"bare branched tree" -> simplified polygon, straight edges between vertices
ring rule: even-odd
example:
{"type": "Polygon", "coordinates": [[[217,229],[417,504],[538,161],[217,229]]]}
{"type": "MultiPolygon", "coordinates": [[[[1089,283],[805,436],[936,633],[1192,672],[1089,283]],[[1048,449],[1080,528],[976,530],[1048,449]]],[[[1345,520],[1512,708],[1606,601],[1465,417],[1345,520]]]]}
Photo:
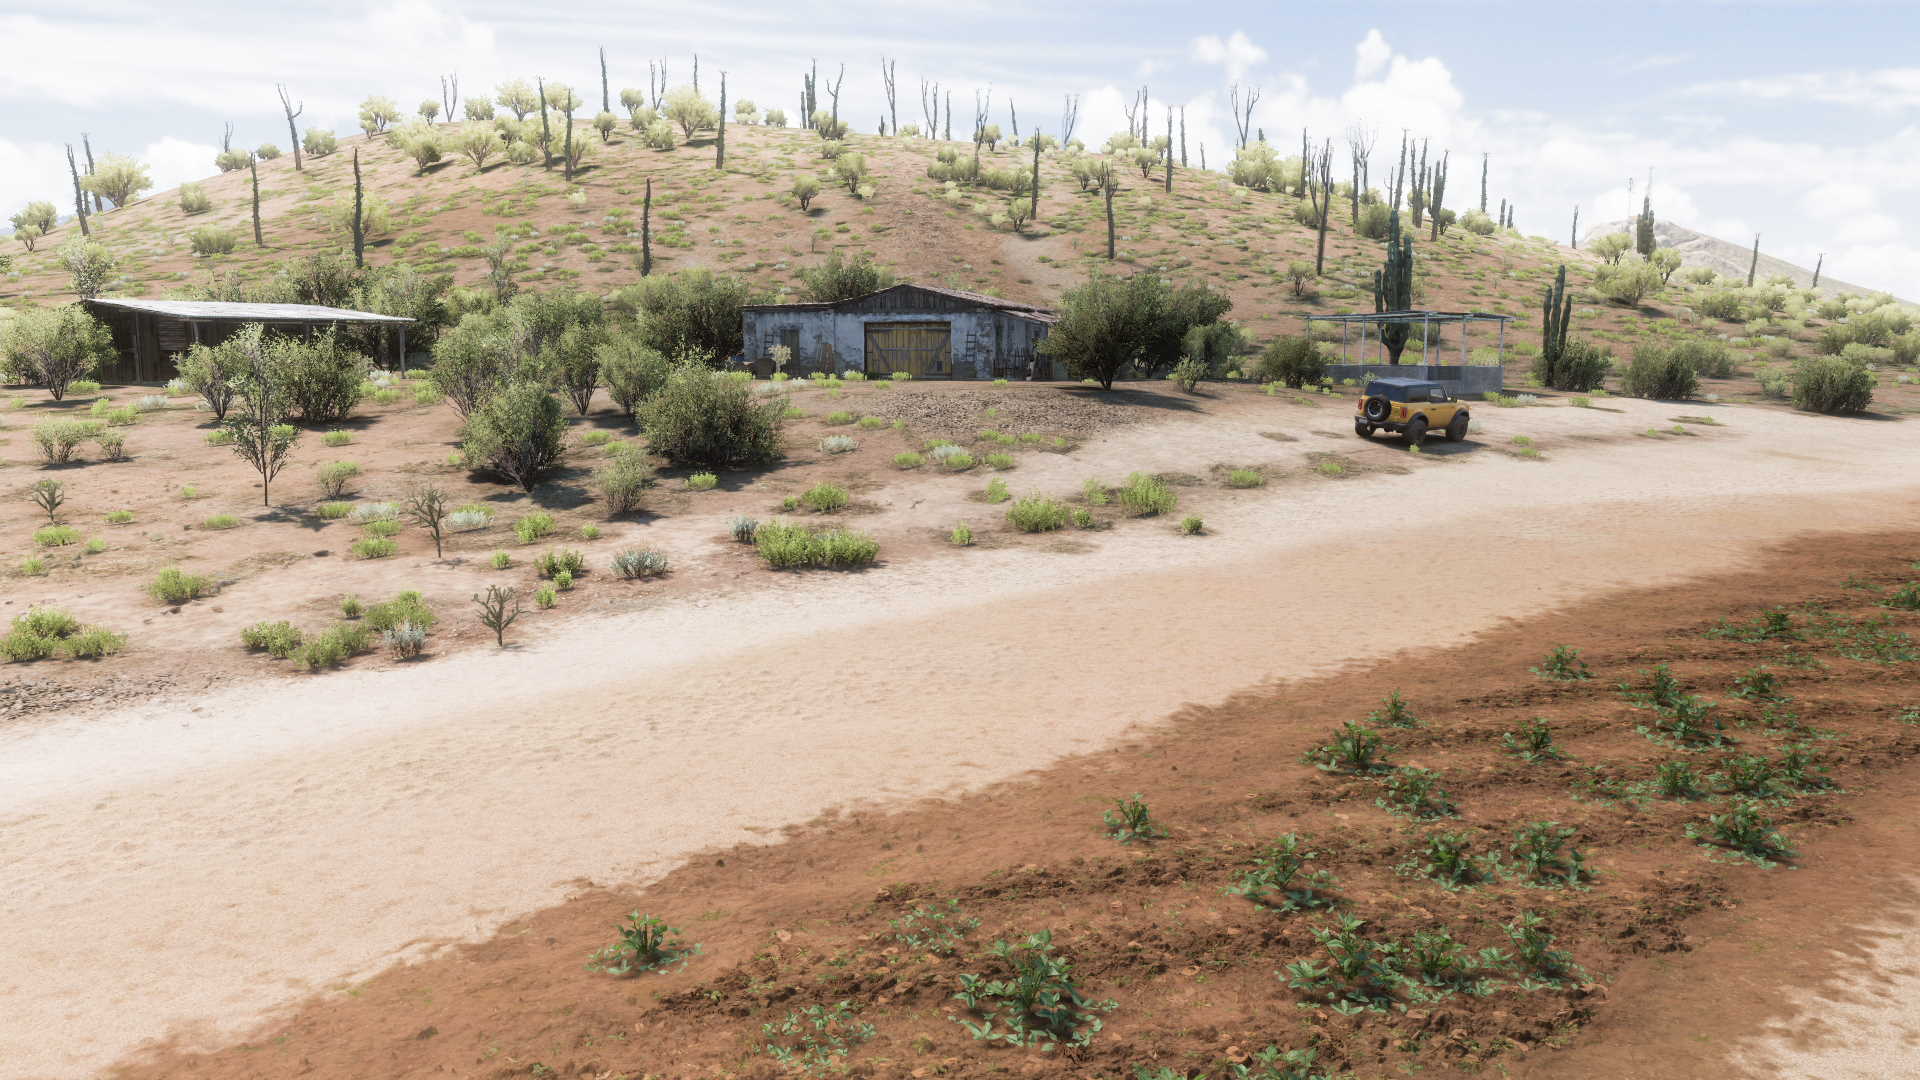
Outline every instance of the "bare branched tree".
{"type": "Polygon", "coordinates": [[[923,78],[920,86],[923,111],[923,117],[926,121],[926,135],[929,139],[938,137],[939,90],[937,82],[931,83],[923,78]]]}
{"type": "Polygon", "coordinates": [[[90,236],[90,228],[88,220],[88,205],[81,181],[74,152],[70,143],[65,148],[71,176],[75,202],[75,210],[83,236],[90,236]]]}
{"type": "MultiPolygon", "coordinates": [[[[90,177],[95,174],[95,163],[90,146],[90,137],[84,131],[82,137],[84,154],[86,161],[86,175],[90,177]]],[[[105,208],[100,194],[96,192],[92,194],[92,208],[95,213],[101,213],[105,208]]]]}
{"type": "MultiPolygon", "coordinates": [[[[453,122],[456,118],[455,110],[459,102],[459,81],[457,72],[441,77],[442,96],[444,111],[444,115],[449,123],[453,122]]],[[[604,83],[604,55],[603,57],[603,85],[604,83]]]]}
{"type": "Polygon", "coordinates": [[[1063,148],[1072,140],[1074,129],[1077,123],[1079,104],[1079,94],[1065,94],[1061,128],[1061,144],[1063,148]]]}
{"type": "Polygon", "coordinates": [[[1350,126],[1345,134],[1352,167],[1352,188],[1350,199],[1353,223],[1357,224],[1360,204],[1369,182],[1369,160],[1377,135],[1373,130],[1359,123],[1350,126]]]}
{"type": "Polygon", "coordinates": [[[1308,157],[1303,158],[1303,174],[1308,176],[1307,188],[1318,226],[1315,272],[1317,277],[1323,273],[1327,231],[1331,215],[1331,201],[1333,194],[1331,139],[1325,139],[1317,156],[1313,156],[1309,147],[1308,157]]]}
{"type": "Polygon", "coordinates": [[[881,60],[881,69],[892,129],[897,136],[898,131],[897,108],[897,81],[896,76],[897,60],[890,60],[883,56],[881,60]]]}
{"type": "Polygon", "coordinates": [[[1230,88],[1230,110],[1236,127],[1239,149],[1246,146],[1251,127],[1251,114],[1261,94],[1261,89],[1256,86],[1249,87],[1243,92],[1241,85],[1236,81],[1230,88]]]}
{"type": "Polygon", "coordinates": [[[276,84],[277,91],[282,103],[288,125],[296,171],[303,171],[302,144],[295,122],[304,110],[304,101],[298,106],[294,105],[284,84],[276,84]]]}
{"type": "Polygon", "coordinates": [[[841,86],[844,81],[845,65],[842,63],[835,81],[827,88],[831,99],[831,118],[837,122],[838,118],[838,108],[840,97],[841,86]]]}

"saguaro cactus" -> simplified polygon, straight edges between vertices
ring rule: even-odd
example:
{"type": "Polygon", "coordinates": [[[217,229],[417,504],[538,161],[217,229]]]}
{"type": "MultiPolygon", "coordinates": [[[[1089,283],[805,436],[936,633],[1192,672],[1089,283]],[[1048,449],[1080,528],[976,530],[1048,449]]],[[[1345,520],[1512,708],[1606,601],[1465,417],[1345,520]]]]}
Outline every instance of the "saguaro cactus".
{"type": "MultiPolygon", "coordinates": [[[[1375,313],[1411,310],[1414,267],[1413,244],[1410,236],[1402,237],[1398,209],[1390,213],[1389,232],[1386,244],[1387,252],[1382,270],[1376,271],[1374,277],[1375,313]]],[[[1389,353],[1389,364],[1398,365],[1410,331],[1410,325],[1404,322],[1385,324],[1380,329],[1381,341],[1389,353]]]]}
{"type": "Polygon", "coordinates": [[[1566,295],[1566,267],[1561,263],[1554,284],[1545,290],[1543,301],[1543,320],[1542,361],[1549,375],[1548,383],[1552,384],[1552,375],[1556,372],[1566,345],[1571,319],[1573,299],[1566,295]]]}

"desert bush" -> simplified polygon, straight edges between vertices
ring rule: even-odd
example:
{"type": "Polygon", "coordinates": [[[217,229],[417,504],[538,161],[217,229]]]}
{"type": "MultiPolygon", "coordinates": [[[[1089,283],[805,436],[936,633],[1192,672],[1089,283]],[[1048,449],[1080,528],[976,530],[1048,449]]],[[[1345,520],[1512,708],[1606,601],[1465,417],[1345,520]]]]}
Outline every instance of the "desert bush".
{"type": "Polygon", "coordinates": [[[765,464],[778,458],[786,405],[779,397],[757,402],[750,385],[701,368],[686,368],[674,372],[655,396],[639,410],[651,449],[676,465],[742,466],[765,464]]]}
{"type": "Polygon", "coordinates": [[[1748,306],[1741,294],[1730,290],[1721,290],[1702,295],[1692,302],[1696,313],[1725,321],[1745,321],[1748,306]]]}
{"type": "Polygon", "coordinates": [[[236,516],[222,513],[210,516],[202,522],[202,527],[209,530],[221,531],[237,527],[240,522],[236,516]]]}
{"type": "Polygon", "coordinates": [[[848,505],[850,497],[846,489],[831,483],[821,483],[806,491],[802,497],[803,503],[816,511],[826,513],[841,509],[848,505]]]}
{"type": "Polygon", "coordinates": [[[55,401],[63,400],[69,390],[83,394],[82,385],[99,366],[114,357],[111,331],[78,304],[54,308],[25,308],[0,325],[0,368],[16,379],[44,387],[55,401]]]}
{"type": "Polygon", "coordinates": [[[1120,505],[1136,516],[1151,516],[1170,512],[1177,505],[1177,495],[1166,483],[1151,475],[1137,472],[1129,475],[1126,482],[1115,494],[1120,505]]]}
{"type": "Polygon", "coordinates": [[[371,365],[367,357],[351,349],[333,330],[304,339],[276,337],[266,343],[266,363],[276,390],[285,393],[294,415],[310,423],[334,422],[345,418],[360,400],[371,365]]]}
{"type": "Polygon", "coordinates": [[[309,128],[303,133],[302,145],[306,154],[313,157],[323,157],[337,151],[337,137],[331,130],[320,128],[309,128]]]}
{"type": "Polygon", "coordinates": [[[351,503],[343,502],[327,502],[319,505],[316,509],[317,516],[324,520],[338,520],[346,518],[355,509],[351,503]]]}
{"type": "Polygon", "coordinates": [[[950,543],[956,546],[969,546],[973,543],[974,535],[970,527],[964,524],[954,526],[950,531],[948,538],[950,543]]]}
{"type": "Polygon", "coordinates": [[[1678,400],[1694,397],[1698,388],[1696,371],[1691,360],[1670,348],[1656,345],[1643,345],[1636,348],[1632,359],[1622,376],[1622,390],[1630,396],[1662,400],[1678,400]]]}
{"type": "Polygon", "coordinates": [[[1355,230],[1360,236],[1374,240],[1385,240],[1390,232],[1391,212],[1382,202],[1363,204],[1355,230]]]}
{"type": "Polygon", "coordinates": [[[1201,535],[1205,530],[1203,519],[1197,516],[1190,515],[1183,518],[1177,528],[1182,535],[1191,536],[1201,535]]]}
{"type": "Polygon", "coordinates": [[[630,580],[647,578],[665,574],[669,568],[669,562],[666,555],[654,549],[625,549],[615,555],[610,565],[621,578],[630,580]]]}
{"type": "Polygon", "coordinates": [[[1068,517],[1067,508],[1055,500],[1037,496],[1028,496],[1015,501],[1007,512],[1007,521],[1021,531],[1031,533],[1059,530],[1067,524],[1068,517]]]}
{"type": "Polygon", "coordinates": [[[391,538],[375,536],[367,536],[353,542],[348,547],[354,557],[367,560],[387,558],[396,554],[398,549],[396,542],[391,538]]]}
{"type": "Polygon", "coordinates": [[[1689,338],[1676,342],[1669,348],[1674,359],[1691,363],[1699,376],[1709,378],[1731,378],[1735,375],[1734,359],[1731,351],[1722,342],[1696,338],[1689,338]]]}
{"type": "Polygon", "coordinates": [[[205,576],[188,574],[177,568],[168,568],[161,571],[147,587],[148,593],[155,599],[170,605],[179,605],[209,594],[214,590],[214,582],[205,576]]]}
{"type": "Polygon", "coordinates": [[[688,491],[706,491],[713,490],[718,484],[718,478],[715,473],[702,471],[686,477],[685,484],[688,491]]]}
{"type": "Polygon", "coordinates": [[[469,461],[529,491],[557,465],[565,453],[566,423],[560,403],[540,382],[517,378],[482,403],[468,418],[461,445],[469,461]]]}
{"type": "Polygon", "coordinates": [[[1632,260],[1620,264],[1601,267],[1595,277],[1594,288],[1605,299],[1630,307],[1638,307],[1645,298],[1658,292],[1665,282],[1658,268],[1644,261],[1632,260]]]}
{"type": "Polygon", "coordinates": [[[816,532],[799,525],[776,521],[761,524],[756,533],[755,543],[759,554],[769,566],[776,569],[797,568],[848,568],[870,564],[877,557],[878,545],[871,537],[841,529],[816,532]]]}
{"type": "Polygon", "coordinates": [[[908,451],[895,454],[892,460],[894,465],[902,470],[918,468],[924,465],[926,459],[921,453],[908,451]]]}
{"type": "Polygon", "coordinates": [[[274,622],[259,622],[242,630],[241,635],[244,646],[251,651],[263,651],[277,659],[286,659],[303,643],[303,633],[286,620],[274,622]]]}
{"type": "Polygon", "coordinates": [[[523,516],[515,522],[514,531],[521,544],[529,544],[550,534],[555,526],[555,521],[551,514],[536,511],[523,516]]]}
{"type": "Polygon", "coordinates": [[[1497,226],[1492,217],[1481,210],[1475,209],[1467,212],[1459,219],[1459,223],[1462,227],[1478,236],[1491,236],[1496,230],[1497,226]]]}
{"type": "Polygon", "coordinates": [[[218,422],[224,420],[228,409],[237,394],[235,380],[244,374],[246,361],[237,339],[218,345],[194,344],[179,364],[180,375],[190,389],[201,397],[218,422]]]}
{"type": "Polygon", "coordinates": [[[360,474],[360,467],[355,462],[337,461],[320,466],[316,471],[316,479],[324,495],[330,499],[339,499],[343,494],[349,482],[360,474]]]}
{"type": "Polygon", "coordinates": [[[1555,358],[1543,353],[1532,362],[1532,372],[1542,385],[1561,391],[1586,392],[1600,388],[1613,365],[1613,357],[1609,351],[1582,340],[1569,340],[1555,358]]]}
{"type": "Polygon", "coordinates": [[[59,507],[65,503],[65,486],[60,481],[49,478],[41,478],[33,483],[29,489],[29,500],[46,515],[50,523],[57,523],[59,507]]]}
{"type": "Polygon", "coordinates": [[[585,571],[585,560],[583,555],[575,549],[552,549],[537,556],[534,563],[537,573],[544,578],[552,578],[561,573],[577,576],[585,571]]]}
{"type": "Polygon", "coordinates": [[[346,660],[369,651],[372,646],[372,632],[365,627],[346,624],[337,624],[309,639],[292,654],[291,659],[303,670],[314,673],[336,667],[346,660]]]}
{"type": "Polygon", "coordinates": [[[183,183],[179,190],[179,203],[184,214],[191,215],[208,212],[212,207],[211,199],[199,183],[183,183]]]}
{"type": "Polygon", "coordinates": [[[429,630],[438,623],[438,618],[426,603],[421,593],[409,590],[397,594],[393,599],[368,606],[364,613],[365,629],[370,632],[383,632],[404,624],[409,624],[429,630]]]}
{"type": "Polygon", "coordinates": [[[86,421],[41,421],[33,429],[33,444],[40,449],[40,455],[55,465],[62,465],[73,460],[73,452],[100,433],[100,425],[86,421]]]}
{"type": "Polygon", "coordinates": [[[1309,383],[1316,383],[1324,376],[1325,364],[1316,344],[1311,338],[1303,336],[1277,338],[1263,350],[1255,364],[1256,377],[1262,382],[1280,382],[1291,388],[1299,388],[1309,383]]]}
{"type": "Polygon", "coordinates": [[[37,529],[33,535],[34,542],[41,547],[67,546],[78,542],[80,535],[76,529],[63,525],[49,525],[37,529]]]}
{"type": "Polygon", "coordinates": [[[1228,487],[1239,489],[1255,488],[1264,486],[1266,482],[1265,476],[1259,470],[1248,468],[1236,468],[1229,470],[1226,482],[1228,487]]]}
{"type": "Polygon", "coordinates": [[[1869,369],[1840,357],[1822,356],[1804,359],[1795,365],[1790,379],[1791,397],[1797,409],[1829,414],[1856,414],[1864,411],[1873,399],[1875,376],[1869,369]]]}
{"type": "Polygon", "coordinates": [[[1540,665],[1528,669],[1539,677],[1555,681],[1577,681],[1591,678],[1591,672],[1577,650],[1564,645],[1555,645],[1540,665]]]}
{"type": "Polygon", "coordinates": [[[239,237],[233,230],[222,227],[209,225],[196,228],[188,234],[189,246],[194,255],[204,256],[227,254],[235,250],[239,243],[239,237]]]}
{"type": "Polygon", "coordinates": [[[630,419],[634,417],[640,405],[664,387],[673,369],[672,365],[659,351],[644,343],[637,335],[613,333],[599,346],[598,355],[601,377],[605,382],[610,397],[630,419]]]}
{"type": "Polygon", "coordinates": [[[637,450],[623,448],[594,471],[592,481],[595,489],[606,503],[609,516],[622,516],[636,511],[642,504],[645,490],[656,482],[656,471],[637,450]]]}

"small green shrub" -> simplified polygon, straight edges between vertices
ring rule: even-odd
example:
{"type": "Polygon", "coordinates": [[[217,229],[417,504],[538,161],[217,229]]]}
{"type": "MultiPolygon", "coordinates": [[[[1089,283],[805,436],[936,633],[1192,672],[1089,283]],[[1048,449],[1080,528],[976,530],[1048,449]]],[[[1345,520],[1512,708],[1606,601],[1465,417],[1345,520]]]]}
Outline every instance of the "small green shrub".
{"type": "Polygon", "coordinates": [[[850,497],[846,489],[831,483],[822,483],[806,491],[802,497],[803,503],[815,511],[829,513],[843,508],[849,504],[850,497]]]}
{"type": "Polygon", "coordinates": [[[1204,524],[1203,519],[1197,516],[1190,515],[1182,519],[1178,526],[1180,534],[1188,536],[1200,535],[1204,530],[1204,524]]]}
{"type": "Polygon", "coordinates": [[[1231,488],[1244,489],[1263,487],[1266,483],[1266,478],[1259,470],[1247,468],[1235,468],[1228,471],[1227,486],[1231,488]]]}
{"type": "Polygon", "coordinates": [[[665,554],[653,549],[627,549],[615,554],[610,565],[620,577],[627,580],[642,579],[663,575],[669,571],[669,560],[665,554]]]}
{"type": "Polygon", "coordinates": [[[332,448],[336,448],[348,445],[354,441],[351,433],[343,430],[335,429],[326,432],[322,440],[325,446],[332,448]]]}
{"type": "Polygon", "coordinates": [[[849,568],[871,564],[877,556],[878,544],[871,537],[841,529],[816,532],[803,526],[776,521],[762,524],[757,531],[755,541],[757,551],[770,568],[778,569],[815,568],[849,568]]]}
{"type": "Polygon", "coordinates": [[[699,951],[699,945],[687,946],[680,944],[681,931],[667,925],[661,918],[636,912],[629,913],[627,925],[616,927],[621,940],[590,955],[586,968],[616,976],[666,970],[678,964],[683,964],[699,951]]]}
{"type": "Polygon", "coordinates": [[[1544,717],[1534,717],[1519,731],[1505,733],[1501,739],[1507,751],[1527,761],[1534,763],[1561,759],[1565,756],[1554,743],[1552,729],[1544,717]]]}
{"type": "Polygon", "coordinates": [[[521,544],[530,544],[548,535],[555,529],[555,520],[550,514],[536,511],[523,516],[516,521],[514,526],[515,534],[521,544]]]}
{"type": "Polygon", "coordinates": [[[1115,808],[1102,815],[1109,835],[1123,845],[1138,841],[1149,842],[1167,835],[1166,830],[1152,820],[1149,807],[1140,794],[1136,793],[1127,798],[1114,800],[1115,808]]]}
{"type": "Polygon", "coordinates": [[[33,536],[34,542],[41,547],[67,546],[78,542],[80,535],[76,529],[63,525],[49,525],[36,530],[33,536]]]}
{"type": "Polygon", "coordinates": [[[1008,501],[1011,497],[1010,490],[1004,481],[994,478],[989,481],[984,490],[983,495],[986,502],[996,504],[1008,501]]]}
{"type": "Polygon", "coordinates": [[[1032,533],[1058,530],[1066,525],[1068,517],[1066,506],[1054,500],[1037,496],[1030,496],[1016,500],[1007,513],[1007,521],[1022,532],[1032,533]]]}
{"type": "Polygon", "coordinates": [[[997,452],[986,454],[982,460],[991,468],[1004,471],[1015,467],[1017,461],[1010,455],[1003,452],[997,452]]]}
{"type": "Polygon", "coordinates": [[[251,651],[264,651],[276,659],[287,659],[303,644],[304,637],[301,631],[285,620],[274,622],[259,622],[242,630],[241,635],[244,646],[251,651]]]}
{"type": "Polygon", "coordinates": [[[1876,380],[1873,372],[1865,366],[1843,358],[1823,356],[1804,359],[1795,365],[1790,379],[1791,395],[1795,408],[1827,414],[1857,414],[1863,412],[1872,401],[1876,380]]]}
{"type": "Polygon", "coordinates": [[[1531,884],[1546,886],[1574,885],[1592,879],[1593,875],[1586,865],[1584,855],[1570,843],[1577,831],[1553,821],[1536,821],[1520,827],[1508,849],[1525,880],[1531,884]]]}
{"type": "Polygon", "coordinates": [[[353,594],[342,595],[339,605],[342,616],[348,619],[357,619],[364,613],[364,605],[360,598],[353,594]]]}
{"type": "Polygon", "coordinates": [[[1739,799],[1728,813],[1710,816],[1705,826],[1691,824],[1686,827],[1685,834],[1705,846],[1719,847],[1755,862],[1766,864],[1792,857],[1795,853],[1762,810],[1762,803],[1753,799],[1739,799]]]}
{"type": "Polygon", "coordinates": [[[1296,911],[1328,906],[1333,900],[1323,892],[1334,884],[1334,877],[1329,871],[1310,869],[1309,864],[1318,858],[1319,852],[1310,849],[1305,838],[1293,833],[1286,833],[1253,856],[1250,868],[1243,872],[1237,883],[1223,890],[1226,895],[1238,896],[1265,907],[1282,911],[1296,911]]]}
{"type": "Polygon", "coordinates": [[[1121,506],[1136,516],[1150,516],[1167,513],[1173,510],[1177,503],[1177,495],[1166,483],[1148,474],[1137,472],[1129,475],[1125,484],[1118,491],[1116,496],[1121,506]]]}
{"type": "Polygon", "coordinates": [[[231,514],[216,514],[205,519],[202,524],[203,528],[210,530],[225,530],[237,527],[240,523],[238,518],[231,514]]]}
{"type": "Polygon", "coordinates": [[[135,520],[135,515],[129,510],[122,509],[110,512],[105,517],[105,521],[109,524],[115,525],[130,524],[135,520]]]}
{"type": "Polygon", "coordinates": [[[925,462],[925,458],[919,453],[909,451],[896,454],[892,460],[894,465],[898,468],[905,470],[920,468],[925,462]]]}
{"type": "Polygon", "coordinates": [[[490,558],[490,565],[497,570],[509,569],[512,565],[512,556],[507,551],[495,551],[490,558]]]}
{"type": "Polygon", "coordinates": [[[1356,774],[1386,773],[1391,767],[1384,758],[1391,748],[1385,745],[1379,733],[1361,723],[1349,721],[1336,730],[1328,743],[1309,751],[1303,758],[1304,762],[1326,772],[1356,774]]]}
{"type": "Polygon", "coordinates": [[[1529,669],[1536,676],[1554,681],[1578,681],[1591,678],[1591,673],[1577,650],[1564,645],[1555,645],[1540,665],[1529,669]]]}
{"type": "Polygon", "coordinates": [[[690,475],[686,480],[686,488],[690,491],[706,491],[714,489],[718,483],[718,477],[709,471],[690,475]]]}
{"type": "Polygon", "coordinates": [[[975,537],[969,526],[963,524],[954,526],[948,537],[950,543],[956,546],[971,546],[975,537]]]}
{"type": "Polygon", "coordinates": [[[374,604],[366,609],[364,618],[365,628],[370,633],[384,632],[406,624],[428,629],[437,624],[437,617],[426,603],[421,593],[409,590],[397,594],[393,599],[374,604]]]}
{"type": "Polygon", "coordinates": [[[148,587],[149,594],[157,600],[170,605],[179,605],[212,593],[214,587],[213,582],[205,576],[188,574],[177,568],[169,568],[160,572],[148,587]]]}
{"type": "Polygon", "coordinates": [[[837,435],[824,438],[819,443],[820,449],[824,452],[830,454],[843,454],[852,452],[858,448],[858,441],[848,436],[837,435]]]}
{"type": "Polygon", "coordinates": [[[337,461],[323,465],[316,470],[316,479],[325,497],[337,500],[344,492],[350,481],[361,473],[358,463],[342,461],[337,461]]]}
{"type": "Polygon", "coordinates": [[[584,572],[585,560],[580,552],[570,549],[557,549],[548,551],[535,558],[535,569],[542,578],[552,578],[563,572],[572,575],[584,572]]]}
{"type": "Polygon", "coordinates": [[[753,543],[759,524],[758,520],[749,516],[735,516],[730,525],[730,534],[737,543],[753,543]]]}
{"type": "Polygon", "coordinates": [[[556,606],[558,593],[556,588],[551,585],[543,585],[535,590],[534,597],[536,605],[539,609],[546,610],[551,609],[556,606]]]}
{"type": "Polygon", "coordinates": [[[823,418],[823,423],[832,426],[844,425],[853,423],[857,417],[851,411],[839,410],[826,414],[823,418]]]}
{"type": "Polygon", "coordinates": [[[1622,377],[1622,389],[1630,396],[1661,400],[1680,400],[1694,397],[1698,391],[1697,372],[1691,359],[1668,348],[1648,345],[1637,348],[1622,377]]]}
{"type": "Polygon", "coordinates": [[[352,554],[357,558],[369,560],[390,557],[397,553],[397,542],[390,538],[373,536],[356,540],[349,546],[352,554]]]}
{"type": "Polygon", "coordinates": [[[1438,786],[1438,774],[1431,770],[1404,765],[1387,776],[1383,795],[1376,800],[1376,805],[1391,812],[1417,821],[1452,816],[1457,812],[1446,792],[1438,786]]]}

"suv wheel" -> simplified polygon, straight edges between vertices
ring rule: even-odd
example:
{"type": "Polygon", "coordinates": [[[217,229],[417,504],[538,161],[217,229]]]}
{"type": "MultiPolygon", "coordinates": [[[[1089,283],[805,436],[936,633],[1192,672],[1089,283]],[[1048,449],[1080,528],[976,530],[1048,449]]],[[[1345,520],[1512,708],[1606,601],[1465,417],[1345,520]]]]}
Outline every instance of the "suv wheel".
{"type": "Polygon", "coordinates": [[[1417,447],[1422,446],[1428,431],[1429,423],[1424,415],[1416,415],[1406,426],[1404,430],[1404,436],[1408,445],[1417,447]]]}
{"type": "Polygon", "coordinates": [[[1371,439],[1374,433],[1375,429],[1374,425],[1367,422],[1363,419],[1356,419],[1354,426],[1355,432],[1360,438],[1371,439]]]}
{"type": "Polygon", "coordinates": [[[1452,442],[1460,442],[1464,440],[1468,432],[1469,426],[1469,416],[1463,412],[1457,414],[1451,419],[1446,428],[1447,439],[1452,442]]]}

